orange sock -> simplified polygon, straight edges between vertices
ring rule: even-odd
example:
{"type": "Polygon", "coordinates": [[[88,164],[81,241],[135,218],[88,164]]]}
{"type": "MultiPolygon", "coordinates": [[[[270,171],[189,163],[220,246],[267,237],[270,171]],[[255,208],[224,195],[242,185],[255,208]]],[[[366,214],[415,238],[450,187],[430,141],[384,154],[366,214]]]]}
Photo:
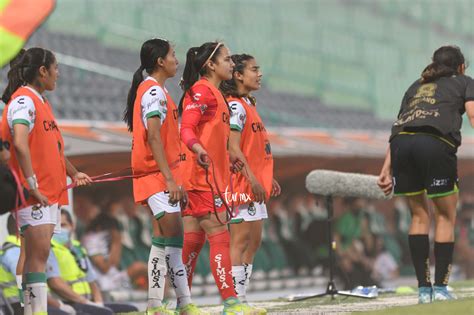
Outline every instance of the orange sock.
{"type": "Polygon", "coordinates": [[[230,297],[236,297],[232,275],[232,268],[230,256],[230,237],[229,232],[226,230],[209,236],[208,236],[210,247],[210,266],[217,286],[221,295],[223,301],[230,297]]]}
{"type": "Polygon", "coordinates": [[[204,230],[199,232],[184,232],[184,239],[182,255],[183,262],[186,268],[188,279],[188,284],[191,289],[193,276],[199,254],[206,240],[204,230]]]}

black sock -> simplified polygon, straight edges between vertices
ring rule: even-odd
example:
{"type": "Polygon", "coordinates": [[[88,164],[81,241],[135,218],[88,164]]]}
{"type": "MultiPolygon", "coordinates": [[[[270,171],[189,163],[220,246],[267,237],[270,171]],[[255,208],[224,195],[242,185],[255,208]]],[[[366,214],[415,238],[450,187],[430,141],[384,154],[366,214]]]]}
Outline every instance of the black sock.
{"type": "Polygon", "coordinates": [[[428,235],[421,234],[419,235],[409,235],[408,241],[413,264],[415,269],[416,275],[418,282],[418,287],[431,287],[430,271],[429,266],[429,254],[430,248],[429,239],[428,235]]]}
{"type": "Polygon", "coordinates": [[[436,241],[434,246],[435,264],[435,281],[434,286],[447,286],[448,284],[450,274],[452,265],[454,246],[454,242],[445,242],[441,243],[436,241]]]}

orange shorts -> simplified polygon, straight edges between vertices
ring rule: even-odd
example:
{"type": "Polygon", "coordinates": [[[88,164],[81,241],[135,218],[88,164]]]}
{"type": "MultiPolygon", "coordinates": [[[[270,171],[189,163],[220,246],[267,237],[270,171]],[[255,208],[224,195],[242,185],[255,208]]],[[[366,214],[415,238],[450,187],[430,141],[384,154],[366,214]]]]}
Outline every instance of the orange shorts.
{"type": "Polygon", "coordinates": [[[218,213],[226,211],[226,209],[223,201],[217,196],[214,197],[210,191],[198,191],[194,190],[192,191],[188,191],[188,204],[186,208],[182,213],[182,216],[187,216],[200,217],[206,215],[210,213],[214,213],[214,204],[216,210],[218,213]]]}

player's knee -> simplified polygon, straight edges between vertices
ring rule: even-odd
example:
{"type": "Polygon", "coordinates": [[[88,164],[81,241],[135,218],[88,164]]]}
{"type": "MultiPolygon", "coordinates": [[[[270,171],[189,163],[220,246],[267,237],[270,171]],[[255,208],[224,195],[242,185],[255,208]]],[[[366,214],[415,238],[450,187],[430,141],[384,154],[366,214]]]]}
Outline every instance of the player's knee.
{"type": "Polygon", "coordinates": [[[412,221],[419,223],[428,224],[430,223],[430,217],[429,213],[423,210],[419,209],[418,210],[412,211],[412,221]]]}
{"type": "Polygon", "coordinates": [[[214,244],[219,244],[230,245],[230,236],[228,230],[224,229],[226,230],[216,232],[208,235],[209,242],[211,245],[214,244]]]}
{"type": "Polygon", "coordinates": [[[260,248],[261,244],[261,237],[249,239],[248,247],[247,251],[255,252],[260,248]]]}

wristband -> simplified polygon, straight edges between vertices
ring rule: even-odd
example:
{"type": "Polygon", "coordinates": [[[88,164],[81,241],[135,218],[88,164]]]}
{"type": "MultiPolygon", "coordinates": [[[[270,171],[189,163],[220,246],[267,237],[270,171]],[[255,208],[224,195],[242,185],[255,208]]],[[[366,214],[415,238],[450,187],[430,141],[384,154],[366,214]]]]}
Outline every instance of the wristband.
{"type": "Polygon", "coordinates": [[[32,190],[37,190],[39,188],[37,180],[36,175],[33,175],[33,176],[26,178],[27,183],[31,191],[32,190]]]}

